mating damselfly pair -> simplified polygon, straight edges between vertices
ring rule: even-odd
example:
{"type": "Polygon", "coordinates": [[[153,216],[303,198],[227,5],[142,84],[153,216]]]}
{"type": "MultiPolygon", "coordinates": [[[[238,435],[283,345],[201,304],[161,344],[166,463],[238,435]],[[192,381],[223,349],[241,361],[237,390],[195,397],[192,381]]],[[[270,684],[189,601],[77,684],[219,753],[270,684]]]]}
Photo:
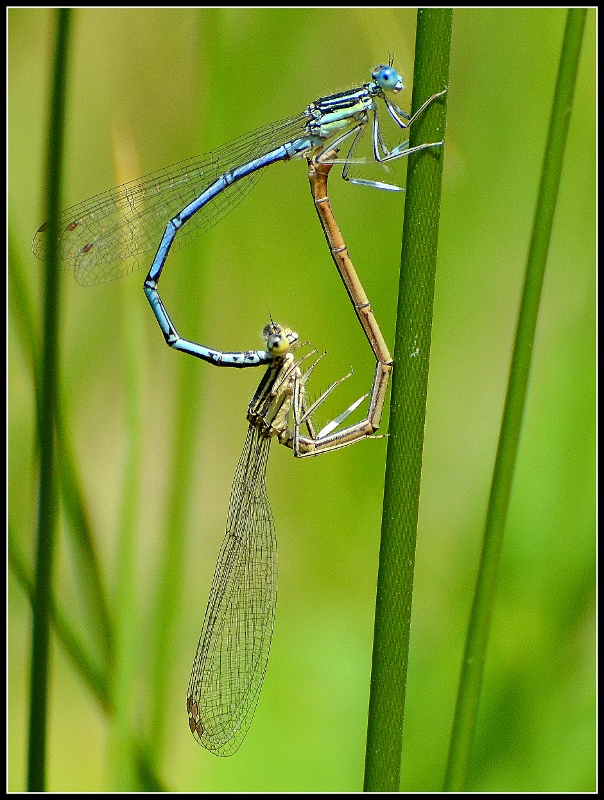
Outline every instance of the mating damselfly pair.
{"type": "MultiPolygon", "coordinates": [[[[261,128],[199,158],[194,158],[100,194],[63,212],[59,228],[61,264],[83,285],[92,285],[116,279],[142,266],[146,254],[157,248],[143,288],[169,346],[219,366],[237,367],[268,366],[248,410],[249,430],[233,481],[225,537],[221,547],[187,693],[188,723],[196,739],[214,754],[226,756],[237,751],[253,718],[268,659],[276,604],[277,569],[274,524],[265,487],[266,463],[272,437],[292,448],[297,457],[316,455],[340,448],[373,435],[378,428],[393,362],[334,218],[327,194],[327,177],[333,164],[343,164],[342,177],[352,183],[385,190],[400,190],[399,186],[352,176],[356,147],[369,126],[374,161],[383,164],[419,151],[441,146],[443,142],[426,143],[410,148],[407,139],[390,150],[385,144],[378,112],[378,99],[400,130],[406,130],[429,105],[447,91],[433,95],[410,117],[385,94],[403,89],[402,78],[391,64],[376,67],[366,85],[318,99],[296,116],[261,128]],[[344,378],[340,378],[312,404],[307,398],[306,384],[320,357],[303,373],[301,366],[316,350],[296,359],[298,335],[290,329],[272,322],[265,327],[266,349],[224,353],[180,337],[159,297],[158,282],[172,245],[181,246],[218,222],[248,193],[266,166],[291,159],[307,159],[313,199],[333,258],[377,361],[372,389],[316,434],[310,416],[344,378]],[[368,413],[361,422],[336,430],[368,396],[368,413]],[[345,158],[337,157],[344,142],[350,143],[345,158]]],[[[45,223],[32,241],[34,253],[43,259],[49,230],[45,223]]]]}

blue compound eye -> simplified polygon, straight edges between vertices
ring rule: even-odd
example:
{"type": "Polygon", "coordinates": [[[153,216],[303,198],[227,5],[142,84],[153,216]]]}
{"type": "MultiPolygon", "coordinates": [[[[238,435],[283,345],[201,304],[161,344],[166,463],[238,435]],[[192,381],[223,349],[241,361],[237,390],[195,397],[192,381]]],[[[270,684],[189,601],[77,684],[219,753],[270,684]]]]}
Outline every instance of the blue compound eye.
{"type": "Polygon", "coordinates": [[[402,89],[403,84],[401,76],[398,73],[393,67],[382,65],[375,68],[372,73],[372,78],[378,85],[382,89],[387,91],[398,90],[402,89]]]}

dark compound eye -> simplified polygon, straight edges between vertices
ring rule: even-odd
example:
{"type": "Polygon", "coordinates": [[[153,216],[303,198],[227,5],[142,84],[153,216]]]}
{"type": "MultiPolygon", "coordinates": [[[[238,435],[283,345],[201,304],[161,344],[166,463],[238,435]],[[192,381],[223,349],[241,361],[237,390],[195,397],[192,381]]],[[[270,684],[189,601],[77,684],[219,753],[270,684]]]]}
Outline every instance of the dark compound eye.
{"type": "Polygon", "coordinates": [[[267,342],[267,348],[270,353],[274,355],[283,355],[289,348],[289,342],[283,332],[278,334],[274,334],[270,336],[267,342]]]}

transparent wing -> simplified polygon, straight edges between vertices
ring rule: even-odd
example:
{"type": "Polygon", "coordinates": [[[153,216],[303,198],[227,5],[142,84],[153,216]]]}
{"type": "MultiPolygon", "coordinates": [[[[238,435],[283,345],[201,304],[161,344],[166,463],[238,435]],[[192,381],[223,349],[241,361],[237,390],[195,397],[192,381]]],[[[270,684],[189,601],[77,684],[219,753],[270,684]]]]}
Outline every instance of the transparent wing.
{"type": "Polygon", "coordinates": [[[218,756],[230,756],[238,749],[251,723],[259,696],[267,664],[273,630],[277,590],[277,555],[274,523],[265,485],[266,468],[271,439],[262,438],[256,428],[250,426],[233,481],[225,535],[219,554],[199,642],[192,669],[187,695],[187,708],[191,731],[198,742],[218,756]]]}
{"type": "MultiPolygon", "coordinates": [[[[92,285],[113,280],[138,269],[145,263],[145,254],[156,250],[168,221],[204,191],[224,172],[247,162],[303,134],[306,116],[301,115],[265,126],[236,139],[205,155],[188,159],[95,196],[64,211],[60,221],[61,261],[63,270],[74,271],[78,283],[92,285]]],[[[190,219],[176,237],[172,249],[180,248],[217,223],[246,196],[260,176],[261,169],[228,187],[190,219]]],[[[35,234],[32,244],[33,253],[42,260],[45,255],[48,237],[48,226],[45,222],[35,234]]]]}

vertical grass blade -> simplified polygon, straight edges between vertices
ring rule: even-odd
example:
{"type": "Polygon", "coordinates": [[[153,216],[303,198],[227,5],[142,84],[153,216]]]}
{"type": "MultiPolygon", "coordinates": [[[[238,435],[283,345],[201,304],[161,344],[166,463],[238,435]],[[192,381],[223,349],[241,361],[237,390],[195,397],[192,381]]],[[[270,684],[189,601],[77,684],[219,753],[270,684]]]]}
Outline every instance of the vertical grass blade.
{"type": "MultiPolygon", "coordinates": [[[[112,635],[108,601],[101,564],[90,519],[88,514],[77,463],[69,436],[70,426],[67,420],[64,401],[55,416],[56,438],[61,494],[61,505],[67,524],[64,529],[67,543],[72,549],[74,571],[86,620],[87,631],[97,647],[97,655],[103,656],[107,667],[112,651],[112,635]]],[[[18,332],[17,338],[31,373],[36,401],[36,419],[39,424],[42,418],[40,393],[41,377],[40,326],[27,291],[23,265],[18,253],[19,249],[9,225],[9,253],[8,272],[10,320],[18,332]]],[[[40,438],[36,430],[36,442],[40,438]]]]}
{"type": "MultiPolygon", "coordinates": [[[[80,677],[110,720],[114,715],[107,671],[93,656],[71,623],[69,615],[52,593],[50,603],[50,619],[57,638],[80,677]]],[[[169,791],[152,766],[147,749],[141,741],[138,732],[131,732],[131,740],[128,746],[132,749],[139,784],[143,790],[150,792],[169,791]]],[[[9,522],[8,556],[11,571],[30,602],[33,603],[34,591],[34,583],[25,559],[18,546],[18,537],[11,528],[9,522]]]]}
{"type": "MultiPolygon", "coordinates": [[[[110,708],[108,696],[107,674],[102,664],[96,661],[74,628],[68,615],[61,608],[55,596],[51,593],[49,605],[50,620],[58,640],[63,646],[66,653],[87,687],[105,712],[109,712],[110,708]]],[[[8,555],[10,570],[31,603],[34,597],[34,584],[30,569],[25,558],[18,545],[18,536],[9,521],[8,555]]]]}
{"type": "MultiPolygon", "coordinates": [[[[399,787],[416,534],[421,473],[440,206],[443,150],[434,148],[409,157],[395,344],[391,407],[378,577],[364,787],[364,791],[398,791],[399,787]]],[[[448,85],[452,18],[452,10],[427,9],[418,11],[418,17],[412,110],[416,109],[428,98],[448,85]]],[[[442,100],[433,103],[411,128],[410,146],[444,139],[446,103],[442,100]]]]}
{"type": "Polygon", "coordinates": [[[482,680],[503,537],[516,461],[528,386],[531,362],[542,287],[562,167],[587,9],[569,9],[568,14],[532,234],[527,261],[514,347],[486,520],[482,551],[465,648],[444,785],[445,791],[464,791],[482,680]]]}
{"type": "Polygon", "coordinates": [[[61,175],[62,171],[67,69],[71,22],[71,10],[64,8],[56,11],[57,20],[47,147],[47,217],[50,230],[44,277],[44,306],[40,402],[40,416],[38,427],[40,454],[39,498],[32,635],[28,756],[28,791],[45,791],[50,622],[53,559],[58,515],[58,488],[56,478],[55,422],[58,405],[58,335],[60,318],[58,230],[61,207],[61,175]]]}

